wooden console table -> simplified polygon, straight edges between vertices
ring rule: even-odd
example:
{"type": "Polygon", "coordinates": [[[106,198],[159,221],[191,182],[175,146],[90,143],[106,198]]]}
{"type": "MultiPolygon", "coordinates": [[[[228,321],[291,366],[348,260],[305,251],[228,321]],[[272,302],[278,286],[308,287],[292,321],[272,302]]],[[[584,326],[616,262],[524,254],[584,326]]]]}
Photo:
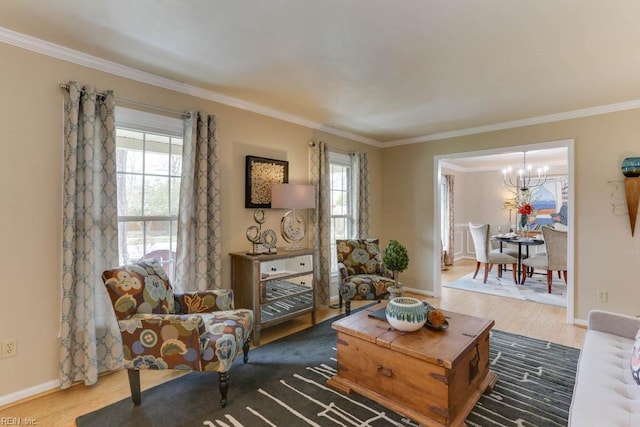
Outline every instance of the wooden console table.
{"type": "Polygon", "coordinates": [[[316,321],[315,300],[315,283],[313,274],[314,258],[314,251],[310,249],[303,249],[288,251],[280,248],[276,254],[249,255],[244,252],[231,253],[231,279],[236,307],[253,309],[254,315],[253,344],[259,346],[261,329],[283,322],[300,315],[310,313],[312,322],[315,326],[316,321]]]}
{"type": "Polygon", "coordinates": [[[338,331],[337,344],[337,374],[327,381],[330,386],[343,392],[354,391],[425,426],[461,426],[485,389],[494,387],[498,377],[489,368],[489,332],[495,321],[444,311],[450,325],[447,330],[435,330],[424,327],[415,332],[401,332],[394,329],[385,321],[368,317],[369,313],[385,307],[386,301],[370,308],[362,310],[333,323],[333,328],[338,331]]]}

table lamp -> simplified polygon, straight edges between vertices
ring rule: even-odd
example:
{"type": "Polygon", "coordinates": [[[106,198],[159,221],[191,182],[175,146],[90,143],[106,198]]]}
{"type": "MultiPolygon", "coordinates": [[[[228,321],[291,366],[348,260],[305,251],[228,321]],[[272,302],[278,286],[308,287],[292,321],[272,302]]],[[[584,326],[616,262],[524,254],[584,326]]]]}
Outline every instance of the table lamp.
{"type": "Polygon", "coordinates": [[[315,191],[314,187],[310,185],[290,184],[274,184],[272,188],[271,207],[289,209],[284,215],[281,221],[281,233],[284,240],[291,245],[283,249],[290,251],[298,248],[297,243],[301,241],[305,236],[307,224],[304,216],[296,209],[304,209],[315,208],[315,191]]]}

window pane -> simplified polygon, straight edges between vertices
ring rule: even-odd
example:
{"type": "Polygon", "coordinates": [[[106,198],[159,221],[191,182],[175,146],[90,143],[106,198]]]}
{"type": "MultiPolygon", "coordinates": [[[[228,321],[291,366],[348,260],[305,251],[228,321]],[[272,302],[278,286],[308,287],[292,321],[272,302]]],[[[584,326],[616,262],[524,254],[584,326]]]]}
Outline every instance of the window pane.
{"type": "Polygon", "coordinates": [[[145,190],[144,201],[144,216],[169,216],[169,177],[145,176],[144,179],[145,190]]]}
{"type": "Polygon", "coordinates": [[[180,177],[182,172],[182,156],[183,142],[182,138],[171,138],[171,142],[172,144],[171,148],[170,171],[171,175],[180,177]]]}
{"type": "MultiPolygon", "coordinates": [[[[146,140],[148,143],[159,143],[163,145],[168,147],[168,145],[170,142],[170,137],[165,135],[150,134],[146,134],[146,140]]],[[[148,150],[153,150],[151,144],[149,144],[147,147],[148,150]]]]}
{"type": "Polygon", "coordinates": [[[348,204],[347,206],[348,195],[346,192],[340,191],[331,191],[332,208],[331,215],[348,215],[348,204]]]}
{"type": "Polygon", "coordinates": [[[120,221],[118,226],[119,238],[119,259],[120,265],[129,264],[142,258],[144,247],[144,224],[140,221],[124,222],[120,221]]]}
{"type": "Polygon", "coordinates": [[[333,221],[332,233],[332,237],[331,241],[334,242],[338,239],[348,239],[347,232],[347,218],[334,218],[333,221]]]}
{"type": "Polygon", "coordinates": [[[145,174],[151,174],[169,176],[169,162],[170,158],[169,153],[169,148],[168,144],[162,144],[147,142],[147,148],[145,152],[145,174]],[[154,148],[154,151],[150,151],[150,148],[154,148]]]}
{"type": "Polygon", "coordinates": [[[344,167],[338,167],[334,168],[331,175],[332,189],[337,190],[346,190],[346,183],[345,172],[344,167]]]}
{"type": "Polygon", "coordinates": [[[142,215],[142,184],[143,180],[141,175],[135,175],[124,173],[118,173],[117,180],[118,215],[123,216],[137,216],[142,215]]]}
{"type": "Polygon", "coordinates": [[[151,253],[155,252],[158,254],[152,254],[152,257],[164,255],[165,260],[169,258],[169,254],[171,247],[171,221],[147,221],[145,229],[146,233],[145,255],[147,256],[151,253]]]}
{"type": "Polygon", "coordinates": [[[176,252],[177,250],[177,236],[178,222],[176,221],[171,221],[171,246],[170,244],[171,251],[176,252]]]}
{"type": "Polygon", "coordinates": [[[180,190],[181,178],[171,178],[170,181],[171,186],[170,193],[170,215],[174,216],[178,216],[179,202],[180,190]]]}
{"type": "Polygon", "coordinates": [[[148,221],[145,228],[146,232],[146,249],[144,255],[144,259],[154,259],[160,263],[171,280],[173,277],[175,261],[175,248],[171,248],[172,238],[175,242],[175,235],[172,237],[172,221],[148,221]]]}
{"type": "Polygon", "coordinates": [[[116,157],[117,171],[135,173],[142,173],[143,169],[143,134],[138,132],[125,131],[117,128],[117,144],[116,157]]]}

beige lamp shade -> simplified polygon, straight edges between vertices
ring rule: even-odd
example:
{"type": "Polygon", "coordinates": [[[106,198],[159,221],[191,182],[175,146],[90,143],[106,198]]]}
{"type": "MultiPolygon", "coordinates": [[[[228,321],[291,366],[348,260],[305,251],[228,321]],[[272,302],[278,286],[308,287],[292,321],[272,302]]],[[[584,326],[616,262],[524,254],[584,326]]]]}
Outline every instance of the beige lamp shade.
{"type": "Polygon", "coordinates": [[[290,184],[274,184],[272,187],[271,208],[300,209],[315,208],[315,191],[314,187],[310,185],[290,184]]]}

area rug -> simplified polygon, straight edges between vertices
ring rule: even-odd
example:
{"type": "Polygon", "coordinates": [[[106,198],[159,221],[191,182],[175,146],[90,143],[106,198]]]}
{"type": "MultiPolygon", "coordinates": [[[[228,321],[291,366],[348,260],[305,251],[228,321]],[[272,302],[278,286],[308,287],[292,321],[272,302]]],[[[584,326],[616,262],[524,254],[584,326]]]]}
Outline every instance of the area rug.
{"type": "MultiPolygon", "coordinates": [[[[228,407],[220,408],[217,374],[191,373],[155,387],[142,393],[142,405],[134,407],[128,398],[76,419],[77,426],[226,426],[230,427],[283,426],[416,426],[416,423],[357,394],[345,395],[326,387],[326,380],[336,372],[335,350],[336,334],[331,328],[331,321],[325,321],[319,325],[252,350],[248,364],[238,363],[232,368],[228,407]]],[[[467,419],[467,426],[566,426],[572,394],[579,350],[525,337],[492,330],[490,338],[491,369],[498,374],[499,379],[492,392],[483,395],[467,419]]],[[[140,376],[144,383],[144,371],[140,376]]]]}
{"type": "Polygon", "coordinates": [[[481,269],[475,280],[473,277],[473,272],[453,282],[441,285],[445,287],[488,294],[516,299],[529,301],[563,307],[567,307],[567,287],[563,279],[558,279],[555,273],[552,286],[552,294],[548,293],[547,279],[545,275],[536,275],[526,279],[525,285],[515,285],[511,272],[504,272],[502,279],[490,274],[487,283],[483,283],[483,273],[481,269]]]}

